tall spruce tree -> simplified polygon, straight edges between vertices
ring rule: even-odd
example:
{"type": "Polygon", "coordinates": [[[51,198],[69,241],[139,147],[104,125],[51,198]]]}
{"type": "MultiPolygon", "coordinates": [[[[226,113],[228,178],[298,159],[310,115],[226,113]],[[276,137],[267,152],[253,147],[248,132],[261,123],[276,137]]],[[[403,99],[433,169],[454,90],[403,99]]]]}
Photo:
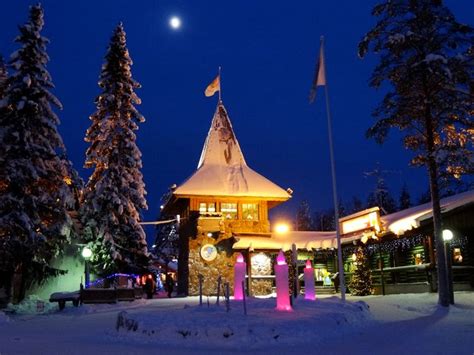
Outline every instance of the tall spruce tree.
{"type": "Polygon", "coordinates": [[[411,201],[411,197],[409,193],[408,188],[406,184],[405,183],[402,187],[402,188],[399,199],[399,210],[404,210],[410,208],[412,205],[411,201]]]}
{"type": "Polygon", "coordinates": [[[372,294],[372,281],[370,267],[365,249],[361,246],[359,246],[356,251],[355,256],[356,254],[355,262],[354,260],[355,267],[349,286],[352,295],[360,296],[364,296],[372,294]]]}
{"type": "Polygon", "coordinates": [[[7,81],[8,75],[5,63],[3,58],[4,57],[0,55],[0,100],[3,100],[4,96],[5,98],[5,93],[7,86],[7,81]]]}
{"type": "Polygon", "coordinates": [[[431,192],[429,186],[425,191],[421,193],[418,199],[418,204],[422,204],[429,203],[431,200],[431,192]]]}
{"type": "Polygon", "coordinates": [[[351,205],[350,214],[356,213],[361,211],[365,208],[364,207],[362,200],[357,196],[353,196],[351,205]]]}
{"type": "Polygon", "coordinates": [[[24,296],[26,289],[34,283],[42,283],[47,277],[56,275],[62,271],[50,267],[51,259],[60,254],[64,246],[69,241],[71,222],[67,211],[74,206],[74,198],[66,182],[64,172],[66,168],[59,154],[65,154],[65,149],[57,128],[59,119],[51,107],[61,108],[61,103],[49,90],[54,87],[46,66],[49,58],[46,52],[47,39],[40,34],[44,24],[43,11],[40,5],[30,6],[29,22],[19,27],[21,33],[15,40],[22,47],[12,54],[9,64],[11,75],[3,87],[4,93],[0,106],[0,267],[7,282],[13,283],[13,301],[20,301],[24,296]]]}
{"type": "Polygon", "coordinates": [[[307,231],[312,230],[312,222],[310,208],[309,203],[305,200],[303,200],[300,205],[297,211],[296,220],[296,230],[301,231],[307,231]]]}
{"type": "Polygon", "coordinates": [[[91,261],[97,273],[104,274],[115,271],[126,272],[139,272],[148,267],[149,259],[144,231],[139,223],[141,210],[147,208],[145,197],[146,193],[141,171],[142,165],[141,154],[136,144],[136,136],[134,131],[138,130],[138,123],[144,122],[144,118],[134,106],[142,103],[133,90],[140,88],[140,84],[132,78],[131,69],[132,62],[126,44],[126,35],[122,24],[118,24],[113,33],[100,76],[99,85],[103,92],[96,99],[97,110],[90,118],[92,123],[86,134],[86,141],[91,144],[86,153],[85,167],[94,169],[84,191],[81,217],[85,233],[84,238],[93,251],[91,261]]]}
{"type": "Polygon", "coordinates": [[[395,212],[397,209],[397,205],[390,192],[383,176],[385,172],[381,170],[378,165],[373,171],[366,173],[366,176],[373,176],[377,180],[374,191],[370,193],[367,199],[367,207],[373,207],[377,206],[380,207],[382,214],[387,214],[395,212]]]}
{"type": "Polygon", "coordinates": [[[474,125],[472,118],[474,107],[473,95],[474,91],[474,31],[471,27],[457,22],[454,16],[441,0],[388,0],[375,6],[372,13],[379,20],[374,28],[368,32],[359,45],[359,56],[364,57],[370,49],[380,56],[380,61],[373,73],[370,84],[379,89],[384,83],[388,83],[390,87],[381,104],[374,112],[377,122],[366,134],[380,143],[384,142],[391,128],[397,128],[404,132],[404,146],[416,152],[411,164],[426,166],[429,178],[433,213],[434,234],[436,243],[439,287],[439,303],[444,306],[449,306],[449,296],[442,228],[439,189],[440,174],[446,173],[458,177],[465,173],[472,173],[474,163],[473,159],[474,125]]]}

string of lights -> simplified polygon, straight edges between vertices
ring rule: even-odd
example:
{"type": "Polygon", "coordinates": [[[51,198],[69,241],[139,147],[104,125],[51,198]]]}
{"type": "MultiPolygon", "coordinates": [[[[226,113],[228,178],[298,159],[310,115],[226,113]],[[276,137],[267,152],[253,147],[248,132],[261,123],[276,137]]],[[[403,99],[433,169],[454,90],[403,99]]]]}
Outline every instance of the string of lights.
{"type": "Polygon", "coordinates": [[[86,288],[88,288],[96,286],[102,284],[105,280],[112,279],[116,277],[132,277],[135,279],[140,275],[132,274],[119,273],[115,273],[101,279],[95,280],[86,285],[86,288]]]}
{"type": "MultiPolygon", "coordinates": [[[[417,246],[425,243],[430,236],[420,234],[419,235],[399,238],[388,241],[383,241],[379,243],[367,244],[363,246],[366,250],[367,254],[371,256],[379,252],[379,247],[384,252],[392,253],[396,251],[403,251],[408,250],[417,246]]],[[[463,249],[467,247],[468,240],[466,236],[455,236],[450,243],[453,246],[459,247],[463,249]]],[[[352,256],[356,251],[359,246],[351,246],[343,248],[343,255],[344,259],[352,256]]]]}

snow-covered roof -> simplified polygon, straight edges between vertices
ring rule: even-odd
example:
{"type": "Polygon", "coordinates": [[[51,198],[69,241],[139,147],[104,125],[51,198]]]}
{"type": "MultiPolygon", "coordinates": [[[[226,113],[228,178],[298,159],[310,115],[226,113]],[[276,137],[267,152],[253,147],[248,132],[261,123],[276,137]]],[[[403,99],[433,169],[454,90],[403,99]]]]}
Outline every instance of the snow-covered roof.
{"type": "MultiPolygon", "coordinates": [[[[233,244],[233,249],[276,250],[291,250],[293,242],[297,248],[303,250],[337,248],[336,231],[323,232],[319,231],[290,231],[286,233],[274,233],[270,236],[236,236],[237,242],[233,244]]],[[[385,231],[389,231],[397,235],[402,235],[407,231],[420,226],[420,222],[432,217],[431,203],[427,203],[381,217],[382,226],[385,231]]],[[[454,209],[474,202],[474,190],[441,199],[441,204],[442,214],[454,209]]],[[[348,243],[361,238],[363,234],[355,235],[341,236],[341,243],[348,243]]]]}
{"type": "Polygon", "coordinates": [[[336,231],[323,232],[319,231],[290,231],[286,233],[273,233],[271,237],[251,236],[237,236],[238,241],[233,245],[233,249],[247,249],[262,250],[266,249],[273,250],[289,250],[292,248],[292,244],[295,244],[297,249],[305,249],[307,250],[323,248],[322,249],[337,248],[336,231]]]}
{"type": "Polygon", "coordinates": [[[226,110],[221,100],[215,112],[200,158],[197,169],[188,179],[174,190],[174,195],[197,195],[257,197],[280,200],[286,200],[292,197],[289,193],[249,167],[246,162],[234,132],[226,110]]]}
{"type": "MultiPolygon", "coordinates": [[[[432,217],[432,209],[431,202],[423,204],[381,217],[383,228],[397,235],[402,235],[407,231],[420,226],[420,222],[432,217]]],[[[441,199],[440,203],[442,213],[444,213],[467,204],[474,203],[474,190],[473,190],[441,199]]]]}

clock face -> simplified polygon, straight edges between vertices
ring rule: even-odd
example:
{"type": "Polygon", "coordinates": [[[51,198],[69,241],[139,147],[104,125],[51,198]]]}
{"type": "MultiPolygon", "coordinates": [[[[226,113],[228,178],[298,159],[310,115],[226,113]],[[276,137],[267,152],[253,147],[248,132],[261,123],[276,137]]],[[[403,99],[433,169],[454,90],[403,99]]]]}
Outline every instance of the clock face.
{"type": "Polygon", "coordinates": [[[202,245],[200,252],[201,257],[205,260],[208,261],[213,261],[217,256],[217,250],[215,246],[211,244],[207,244],[203,246],[202,245]]]}

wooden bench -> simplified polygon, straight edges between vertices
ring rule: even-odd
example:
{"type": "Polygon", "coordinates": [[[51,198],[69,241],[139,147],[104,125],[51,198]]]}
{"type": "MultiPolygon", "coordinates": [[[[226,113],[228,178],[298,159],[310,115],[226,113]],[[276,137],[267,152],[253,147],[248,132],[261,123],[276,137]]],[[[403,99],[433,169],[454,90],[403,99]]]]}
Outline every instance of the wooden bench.
{"type": "Polygon", "coordinates": [[[135,293],[133,288],[118,288],[116,289],[117,295],[117,300],[120,301],[134,301],[135,299],[135,293]]]}
{"type": "Polygon", "coordinates": [[[139,299],[143,298],[143,296],[144,292],[142,287],[135,287],[134,289],[134,293],[135,299],[139,299]]]}
{"type": "Polygon", "coordinates": [[[78,292],[59,292],[51,294],[49,301],[53,303],[53,302],[57,302],[60,310],[62,310],[65,308],[66,302],[71,301],[75,307],[79,307],[78,306],[80,302],[80,293],[78,292]]]}
{"type": "Polygon", "coordinates": [[[86,304],[99,303],[116,303],[118,299],[117,297],[117,293],[116,289],[110,288],[112,289],[100,288],[85,288],[80,291],[80,296],[81,302],[86,304]]]}

